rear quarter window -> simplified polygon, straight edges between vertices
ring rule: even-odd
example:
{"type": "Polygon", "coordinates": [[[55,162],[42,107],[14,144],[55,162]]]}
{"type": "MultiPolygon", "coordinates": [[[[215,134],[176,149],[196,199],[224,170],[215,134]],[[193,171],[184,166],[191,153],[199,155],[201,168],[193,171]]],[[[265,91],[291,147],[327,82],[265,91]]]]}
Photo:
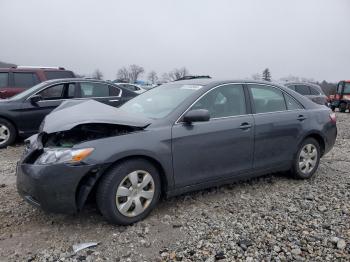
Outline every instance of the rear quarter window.
{"type": "Polygon", "coordinates": [[[47,80],[55,79],[68,78],[74,78],[75,76],[73,72],[69,71],[45,71],[45,73],[47,80]]]}

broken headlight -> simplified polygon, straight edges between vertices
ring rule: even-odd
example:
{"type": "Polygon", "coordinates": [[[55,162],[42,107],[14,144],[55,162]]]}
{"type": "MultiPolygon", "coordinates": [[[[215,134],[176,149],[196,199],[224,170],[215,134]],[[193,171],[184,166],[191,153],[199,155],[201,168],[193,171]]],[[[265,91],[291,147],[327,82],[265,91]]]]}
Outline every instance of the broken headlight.
{"type": "Polygon", "coordinates": [[[94,149],[93,148],[77,149],[72,149],[50,148],[46,148],[42,154],[35,162],[35,164],[44,165],[48,164],[69,163],[75,163],[80,162],[82,161],[92,153],[94,149]]]}

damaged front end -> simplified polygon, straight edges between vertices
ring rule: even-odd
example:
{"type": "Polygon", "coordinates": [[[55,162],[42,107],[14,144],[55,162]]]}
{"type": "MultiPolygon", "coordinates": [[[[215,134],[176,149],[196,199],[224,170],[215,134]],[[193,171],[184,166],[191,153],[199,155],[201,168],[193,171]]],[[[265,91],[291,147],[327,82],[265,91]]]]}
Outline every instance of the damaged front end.
{"type": "Polygon", "coordinates": [[[104,138],[123,135],[143,130],[143,128],[111,124],[95,123],[88,124],[79,125],[69,130],[49,134],[43,133],[41,137],[43,147],[57,147],[70,148],[77,144],[88,141],[104,138]]]}
{"type": "Polygon", "coordinates": [[[26,147],[17,169],[17,185],[18,191],[28,202],[49,212],[72,213],[81,210],[87,198],[101,174],[108,168],[108,163],[94,161],[93,153],[98,150],[92,146],[81,147],[82,143],[111,137],[122,136],[142,131],[150,124],[149,119],[144,119],[127,113],[115,108],[93,101],[86,101],[66,104],[64,103],[45,118],[39,133],[26,140],[26,147]]]}

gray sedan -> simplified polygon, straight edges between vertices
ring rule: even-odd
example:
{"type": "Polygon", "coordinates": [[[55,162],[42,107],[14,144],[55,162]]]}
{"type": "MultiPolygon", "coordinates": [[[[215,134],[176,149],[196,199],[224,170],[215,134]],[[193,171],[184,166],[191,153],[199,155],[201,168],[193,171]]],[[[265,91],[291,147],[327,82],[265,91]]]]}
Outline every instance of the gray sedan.
{"type": "Polygon", "coordinates": [[[125,225],[134,223],[146,217],[157,204],[161,196],[171,196],[265,174],[272,172],[287,171],[296,178],[304,179],[312,177],[318,168],[320,158],[334,147],[337,132],[335,115],[328,108],[316,104],[286,87],[267,82],[241,81],[216,81],[209,79],[196,79],[169,83],[155,88],[129,101],[119,108],[114,108],[95,101],[73,102],[64,103],[47,116],[41,127],[40,133],[31,137],[27,142],[27,146],[17,170],[17,184],[19,193],[30,203],[47,211],[65,213],[73,213],[82,209],[89,195],[95,196],[98,207],[108,221],[125,225]]]}

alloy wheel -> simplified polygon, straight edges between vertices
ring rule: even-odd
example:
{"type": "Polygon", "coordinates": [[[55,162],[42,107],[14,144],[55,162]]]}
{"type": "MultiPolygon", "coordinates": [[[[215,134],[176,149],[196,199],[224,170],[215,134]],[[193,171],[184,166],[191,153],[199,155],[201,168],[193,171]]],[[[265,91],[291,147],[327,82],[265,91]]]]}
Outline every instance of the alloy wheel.
{"type": "Polygon", "coordinates": [[[318,156],[318,152],[316,146],[312,144],[306,144],[302,149],[300,152],[299,157],[299,167],[300,171],[304,174],[308,174],[312,172],[314,169],[317,163],[318,156]]]}
{"type": "Polygon", "coordinates": [[[8,139],[9,141],[10,135],[10,131],[8,127],[4,125],[0,124],[0,145],[7,143],[8,139]]]}
{"type": "Polygon", "coordinates": [[[155,184],[152,176],[147,172],[142,170],[138,170],[128,174],[121,182],[117,188],[116,197],[116,205],[119,212],[123,215],[129,217],[134,217],[139,215],[145,211],[148,207],[152,201],[154,196],[155,190],[155,184]]]}

